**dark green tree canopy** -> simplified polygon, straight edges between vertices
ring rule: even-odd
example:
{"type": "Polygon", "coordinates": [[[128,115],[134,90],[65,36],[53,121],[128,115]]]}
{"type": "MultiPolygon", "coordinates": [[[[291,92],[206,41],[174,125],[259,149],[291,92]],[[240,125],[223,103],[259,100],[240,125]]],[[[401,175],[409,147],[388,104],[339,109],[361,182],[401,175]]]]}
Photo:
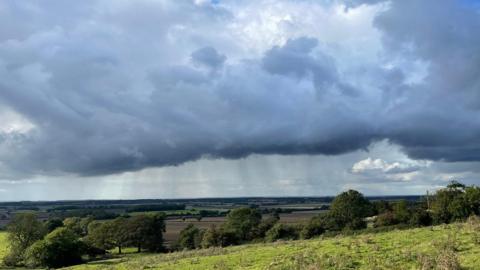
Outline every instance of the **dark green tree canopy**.
{"type": "Polygon", "coordinates": [[[238,239],[243,240],[252,240],[253,236],[254,229],[260,224],[262,218],[261,214],[258,209],[250,208],[238,208],[232,210],[228,215],[225,223],[222,227],[227,231],[231,231],[236,235],[238,239]]]}
{"type": "Polygon", "coordinates": [[[38,267],[38,266],[55,268],[77,264],[82,262],[82,255],[84,251],[84,244],[79,239],[78,234],[65,227],[55,229],[42,240],[37,241],[26,250],[25,260],[27,265],[33,267],[38,267]]]}
{"type": "Polygon", "coordinates": [[[357,229],[365,226],[364,222],[362,222],[364,218],[373,215],[373,208],[371,203],[359,192],[355,190],[349,190],[338,195],[333,201],[328,216],[334,219],[334,222],[338,225],[338,229],[348,228],[351,229],[357,229]]]}
{"type": "Polygon", "coordinates": [[[178,245],[180,249],[188,249],[186,250],[199,248],[201,244],[202,235],[200,230],[192,224],[189,224],[188,226],[181,231],[179,237],[178,241],[178,245]]]}

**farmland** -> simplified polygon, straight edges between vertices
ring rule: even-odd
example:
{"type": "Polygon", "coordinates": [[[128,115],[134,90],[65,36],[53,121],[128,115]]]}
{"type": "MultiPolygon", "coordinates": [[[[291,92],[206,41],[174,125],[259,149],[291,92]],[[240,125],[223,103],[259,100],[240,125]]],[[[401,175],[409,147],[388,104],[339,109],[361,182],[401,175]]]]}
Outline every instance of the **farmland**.
{"type": "Polygon", "coordinates": [[[322,211],[317,209],[327,208],[332,198],[328,197],[270,198],[219,198],[164,200],[124,200],[102,201],[64,201],[42,202],[6,202],[0,203],[0,229],[6,225],[16,213],[33,212],[43,221],[54,218],[62,219],[73,216],[85,217],[92,216],[97,220],[105,220],[112,219],[118,216],[133,216],[151,213],[164,213],[166,217],[166,231],[165,235],[166,245],[168,245],[177,239],[179,232],[190,224],[193,224],[199,228],[205,229],[214,225],[219,226],[224,222],[226,213],[230,210],[238,207],[256,205],[260,210],[268,212],[276,209],[281,211],[281,222],[290,224],[303,222],[322,211]],[[164,208],[168,210],[157,210],[164,208]]]}
{"type": "Polygon", "coordinates": [[[463,269],[480,269],[480,246],[478,242],[478,232],[473,231],[467,224],[454,224],[404,230],[397,230],[372,234],[365,233],[354,236],[341,236],[308,240],[279,242],[268,244],[254,244],[224,248],[219,248],[157,255],[149,254],[140,255],[131,254],[109,260],[93,262],[88,264],[66,268],[73,270],[96,269],[229,269],[366,269],[420,269],[438,258],[441,259],[442,253],[437,253],[448,244],[454,246],[455,253],[463,269]]]}
{"type": "MultiPolygon", "coordinates": [[[[220,227],[225,221],[225,217],[207,217],[200,220],[199,222],[196,218],[180,219],[171,219],[166,221],[166,232],[164,238],[167,245],[171,243],[177,239],[179,234],[181,230],[185,228],[190,224],[194,225],[200,229],[207,229],[212,226],[220,227]]],[[[316,215],[322,212],[322,210],[314,210],[310,211],[301,211],[297,212],[287,213],[280,214],[280,222],[284,224],[297,224],[305,222],[316,215]]]]}

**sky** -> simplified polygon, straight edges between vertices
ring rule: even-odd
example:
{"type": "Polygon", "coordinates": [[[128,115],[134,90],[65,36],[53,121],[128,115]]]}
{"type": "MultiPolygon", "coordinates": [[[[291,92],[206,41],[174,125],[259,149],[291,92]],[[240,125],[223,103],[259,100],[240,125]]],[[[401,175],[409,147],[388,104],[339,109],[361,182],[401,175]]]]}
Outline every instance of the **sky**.
{"type": "Polygon", "coordinates": [[[367,195],[423,194],[428,190],[438,189],[454,179],[469,184],[480,184],[480,13],[480,1],[472,0],[257,0],[177,0],[94,0],[76,1],[50,0],[0,1],[0,201],[27,200],[165,198],[253,196],[321,196],[334,195],[346,189],[356,189],[367,195]]]}

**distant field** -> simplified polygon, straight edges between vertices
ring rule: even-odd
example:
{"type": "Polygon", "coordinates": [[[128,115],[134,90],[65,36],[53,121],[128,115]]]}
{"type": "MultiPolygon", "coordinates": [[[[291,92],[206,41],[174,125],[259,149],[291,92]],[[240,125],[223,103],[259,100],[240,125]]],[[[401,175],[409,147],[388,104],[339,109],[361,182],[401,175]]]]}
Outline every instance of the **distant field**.
{"type": "Polygon", "coordinates": [[[164,213],[167,215],[195,215],[199,214],[199,211],[197,210],[170,210],[166,211],[149,211],[133,212],[127,213],[132,216],[139,215],[147,214],[160,213],[164,213]]]}
{"type": "Polygon", "coordinates": [[[0,231],[0,262],[6,254],[8,250],[7,241],[7,233],[2,231],[0,231]]]}
{"type": "MultiPolygon", "coordinates": [[[[206,229],[214,225],[218,227],[222,225],[225,221],[225,217],[206,217],[201,219],[201,221],[197,221],[197,219],[191,218],[187,219],[184,221],[181,219],[174,219],[166,221],[166,232],[164,238],[167,244],[171,243],[177,239],[181,230],[185,228],[190,224],[193,224],[197,227],[201,229],[206,229]]],[[[314,210],[310,211],[294,212],[290,213],[280,214],[280,222],[287,224],[296,224],[308,221],[310,219],[314,216],[322,212],[321,210],[314,210]]]]}
{"type": "Polygon", "coordinates": [[[427,258],[434,258],[433,253],[447,243],[453,243],[457,249],[456,253],[463,268],[471,270],[480,269],[480,244],[475,241],[474,233],[466,225],[460,224],[447,225],[406,230],[397,230],[389,232],[343,237],[309,240],[247,245],[242,246],[154,255],[143,254],[134,254],[119,258],[105,261],[100,261],[68,268],[72,270],[97,269],[178,269],[182,270],[227,269],[275,270],[284,269],[352,269],[421,269],[421,262],[427,258]]]}
{"type": "Polygon", "coordinates": [[[182,229],[186,228],[189,224],[193,224],[197,227],[202,229],[206,229],[213,225],[218,227],[225,222],[225,217],[204,217],[200,222],[195,219],[186,219],[184,222],[182,219],[166,220],[166,232],[164,236],[165,241],[167,245],[171,243],[177,239],[182,229]]]}

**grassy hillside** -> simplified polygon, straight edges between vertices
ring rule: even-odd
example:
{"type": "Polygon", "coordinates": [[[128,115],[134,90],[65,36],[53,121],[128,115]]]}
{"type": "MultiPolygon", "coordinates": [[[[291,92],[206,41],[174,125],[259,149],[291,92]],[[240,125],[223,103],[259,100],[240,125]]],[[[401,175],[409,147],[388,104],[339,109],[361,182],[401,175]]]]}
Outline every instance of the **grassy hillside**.
{"type": "Polygon", "coordinates": [[[5,232],[0,231],[0,261],[2,260],[5,255],[6,255],[8,246],[6,245],[8,244],[7,239],[7,233],[5,232]]]}
{"type": "Polygon", "coordinates": [[[69,268],[73,270],[92,269],[215,269],[314,269],[420,269],[434,269],[428,268],[428,264],[447,262],[456,256],[463,269],[480,269],[480,242],[479,231],[466,224],[453,224],[449,225],[407,230],[396,230],[390,232],[343,237],[264,244],[248,245],[219,249],[213,249],[157,255],[133,254],[120,258],[77,266],[69,268]]]}

